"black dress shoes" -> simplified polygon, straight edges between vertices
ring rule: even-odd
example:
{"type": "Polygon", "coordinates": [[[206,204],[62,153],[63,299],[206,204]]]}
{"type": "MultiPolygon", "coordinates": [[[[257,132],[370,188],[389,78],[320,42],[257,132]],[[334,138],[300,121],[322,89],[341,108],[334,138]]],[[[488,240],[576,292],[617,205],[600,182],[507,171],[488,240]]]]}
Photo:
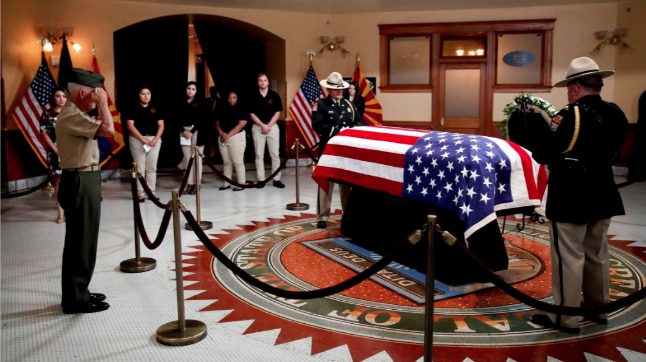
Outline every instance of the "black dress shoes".
{"type": "Polygon", "coordinates": [[[72,308],[63,308],[63,312],[66,314],[89,313],[101,312],[106,310],[111,306],[105,302],[93,302],[91,296],[91,300],[85,304],[79,305],[72,308]]]}
{"type": "Polygon", "coordinates": [[[580,330],[578,327],[566,327],[552,322],[550,318],[546,315],[540,314],[536,314],[531,317],[530,321],[535,324],[548,328],[556,329],[567,333],[574,334],[579,334],[580,330]]]}
{"type": "Polygon", "coordinates": [[[275,181],[273,181],[273,186],[279,188],[285,188],[285,185],[279,180],[275,181]]]}
{"type": "Polygon", "coordinates": [[[317,228],[322,229],[328,228],[327,227],[327,222],[322,220],[317,222],[317,228]]]}
{"type": "Polygon", "coordinates": [[[223,186],[219,187],[219,190],[226,190],[230,188],[230,187],[228,184],[227,186],[223,186]]]}
{"type": "Polygon", "coordinates": [[[106,295],[105,295],[101,293],[90,293],[90,302],[97,303],[102,302],[106,299],[106,295]]]}

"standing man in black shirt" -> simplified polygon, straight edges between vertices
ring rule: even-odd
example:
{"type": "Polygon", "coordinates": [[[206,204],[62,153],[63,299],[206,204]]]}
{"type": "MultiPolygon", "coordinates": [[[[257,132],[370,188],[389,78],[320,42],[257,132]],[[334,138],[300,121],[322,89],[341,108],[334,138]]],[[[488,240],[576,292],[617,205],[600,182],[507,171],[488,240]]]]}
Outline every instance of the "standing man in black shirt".
{"type": "MultiPolygon", "coordinates": [[[[281,99],[278,93],[270,89],[268,76],[264,73],[260,73],[257,77],[258,92],[251,101],[250,119],[253,121],[252,134],[255,151],[255,161],[257,178],[257,182],[261,182],[265,180],[264,154],[266,144],[271,160],[271,172],[274,173],[280,166],[280,134],[277,122],[283,107],[281,99]]],[[[273,180],[273,187],[284,188],[285,186],[281,181],[281,173],[278,171],[273,180]]]]}

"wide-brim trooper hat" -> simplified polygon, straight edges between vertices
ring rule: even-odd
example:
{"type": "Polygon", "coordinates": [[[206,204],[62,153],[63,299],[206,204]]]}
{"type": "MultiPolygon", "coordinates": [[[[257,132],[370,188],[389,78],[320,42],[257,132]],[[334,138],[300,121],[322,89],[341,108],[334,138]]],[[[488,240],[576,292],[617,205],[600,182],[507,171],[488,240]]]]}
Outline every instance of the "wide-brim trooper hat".
{"type": "Polygon", "coordinates": [[[615,74],[615,70],[600,70],[596,62],[590,58],[586,57],[579,57],[571,61],[568,71],[567,71],[565,79],[554,84],[554,87],[565,87],[569,83],[578,79],[594,75],[599,75],[603,78],[611,76],[615,74]]]}
{"type": "Polygon", "coordinates": [[[341,74],[337,72],[332,72],[327,78],[327,79],[320,81],[320,85],[325,88],[332,89],[345,89],[349,88],[349,83],[343,80],[343,78],[341,74]]]}

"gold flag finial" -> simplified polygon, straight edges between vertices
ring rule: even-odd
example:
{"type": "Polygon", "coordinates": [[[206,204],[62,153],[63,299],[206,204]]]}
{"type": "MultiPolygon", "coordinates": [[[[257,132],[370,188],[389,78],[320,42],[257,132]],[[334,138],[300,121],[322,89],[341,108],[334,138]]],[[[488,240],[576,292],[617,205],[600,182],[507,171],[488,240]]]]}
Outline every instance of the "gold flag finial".
{"type": "Polygon", "coordinates": [[[309,58],[310,64],[313,62],[313,58],[316,54],[317,53],[313,50],[308,50],[306,53],[306,54],[309,58]]]}

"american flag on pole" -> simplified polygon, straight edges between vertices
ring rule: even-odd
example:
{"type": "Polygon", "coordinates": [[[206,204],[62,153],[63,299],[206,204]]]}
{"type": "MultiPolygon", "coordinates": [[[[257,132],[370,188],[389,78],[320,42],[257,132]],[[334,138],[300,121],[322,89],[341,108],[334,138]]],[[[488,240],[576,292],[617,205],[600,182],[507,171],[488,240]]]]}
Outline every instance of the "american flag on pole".
{"type": "MultiPolygon", "coordinates": [[[[124,147],[125,143],[123,135],[122,124],[120,119],[120,115],[108,93],[108,103],[113,119],[115,130],[114,136],[110,138],[104,137],[98,138],[100,154],[100,165],[102,166],[109,161],[112,156],[115,155],[124,147]]],[[[98,74],[101,74],[97,58],[93,53],[92,62],[92,71],[98,74]]],[[[102,88],[107,92],[105,85],[102,88]]]]}
{"type": "Polygon", "coordinates": [[[44,53],[41,53],[41,63],[27,91],[16,106],[12,114],[18,126],[43,166],[47,167],[46,145],[43,140],[40,131],[40,118],[43,112],[50,107],[49,101],[56,86],[55,81],[49,69],[44,53]]]}
{"type": "Polygon", "coordinates": [[[311,123],[312,110],[318,100],[324,97],[322,89],[316,76],[311,63],[309,69],[294,99],[289,107],[289,112],[307,143],[308,147],[312,147],[319,142],[319,136],[313,129],[311,123]]]}
{"type": "Polygon", "coordinates": [[[544,168],[533,160],[529,151],[509,141],[491,137],[442,132],[431,132],[391,127],[371,127],[365,126],[344,130],[329,141],[312,176],[321,187],[326,189],[328,180],[332,179],[410,199],[421,201],[455,212],[465,225],[465,234],[467,238],[481,227],[496,219],[496,211],[531,206],[540,206],[547,178],[544,168]]]}

